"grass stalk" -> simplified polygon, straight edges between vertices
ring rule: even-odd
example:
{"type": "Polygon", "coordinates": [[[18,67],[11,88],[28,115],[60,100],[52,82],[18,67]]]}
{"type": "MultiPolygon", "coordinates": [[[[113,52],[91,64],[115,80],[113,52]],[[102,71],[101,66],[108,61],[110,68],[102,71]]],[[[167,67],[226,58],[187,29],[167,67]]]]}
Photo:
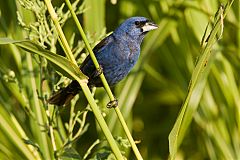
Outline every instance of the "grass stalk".
{"type": "MultiPolygon", "coordinates": [[[[77,80],[81,87],[83,91],[83,92],[87,99],[98,122],[103,132],[107,139],[114,154],[117,159],[123,159],[122,155],[111,133],[109,130],[107,125],[104,119],[101,114],[100,110],[99,110],[97,105],[95,102],[87,84],[88,83],[83,82],[80,77],[75,77],[76,81],[77,80]]],[[[45,4],[46,4],[51,17],[56,27],[58,33],[63,45],[66,52],[65,52],[67,56],[70,61],[77,65],[77,63],[75,60],[67,41],[62,30],[60,25],[58,21],[57,15],[54,10],[50,0],[45,0],[45,4]]]]}
{"type": "MultiPolygon", "coordinates": [[[[8,139],[18,148],[25,157],[25,158],[30,159],[40,159],[40,157],[38,153],[34,153],[37,152],[33,149],[35,148],[28,147],[23,141],[22,138],[26,138],[28,137],[24,136],[23,135],[21,132],[19,137],[19,133],[14,130],[13,126],[17,126],[13,124],[10,124],[9,120],[5,117],[3,116],[5,115],[9,116],[8,114],[4,114],[3,110],[1,108],[0,113],[1,113],[0,116],[1,127],[0,128],[1,132],[6,133],[4,134],[8,135],[8,139]]],[[[1,105],[0,103],[0,107],[3,108],[5,108],[1,105]]],[[[14,121],[12,122],[16,124],[15,122],[14,121]]],[[[11,118],[12,120],[12,117],[11,118]]]]}
{"type": "MultiPolygon", "coordinates": [[[[17,128],[17,130],[22,138],[27,140],[28,139],[30,138],[28,137],[27,136],[21,125],[20,125],[15,116],[11,114],[11,116],[10,114],[11,120],[16,128],[17,128]]],[[[30,152],[32,152],[32,153],[35,157],[36,160],[41,160],[41,158],[40,154],[33,146],[29,145],[27,147],[30,152]]]]}
{"type": "Polygon", "coordinates": [[[207,43],[206,45],[201,52],[201,56],[192,74],[191,81],[190,79],[188,93],[182,107],[178,117],[170,134],[169,135],[169,145],[170,159],[175,159],[176,154],[179,147],[182,141],[186,131],[192,119],[194,113],[197,109],[197,101],[200,101],[200,97],[196,98],[196,94],[198,91],[198,96],[202,96],[199,94],[204,88],[209,71],[209,67],[210,65],[208,63],[210,59],[211,53],[213,46],[221,37],[223,30],[223,20],[228,12],[228,11],[231,6],[233,2],[233,1],[227,3],[225,7],[221,6],[220,5],[219,9],[216,14],[214,23],[213,28],[210,33],[207,39],[207,43]],[[216,39],[216,35],[220,32],[220,36],[216,39]]]}
{"type": "MultiPolygon", "coordinates": [[[[37,92],[36,80],[34,76],[30,76],[30,82],[31,88],[33,92],[32,91],[33,97],[33,105],[32,109],[36,117],[37,120],[38,121],[33,123],[37,123],[35,128],[37,132],[36,132],[39,142],[40,146],[45,157],[44,158],[48,159],[52,159],[49,157],[51,157],[50,150],[48,146],[47,138],[48,136],[46,132],[42,131],[39,127],[40,125],[44,125],[45,123],[45,121],[43,117],[43,114],[41,106],[40,107],[38,96],[36,90],[37,92]]],[[[27,62],[29,71],[31,72],[33,71],[33,67],[32,58],[30,54],[27,54],[27,62]]]]}
{"type": "MultiPolygon", "coordinates": [[[[66,3],[71,13],[76,24],[84,42],[92,60],[97,70],[98,68],[99,70],[100,66],[95,56],[95,55],[92,50],[89,43],[88,42],[87,38],[79,21],[75,13],[72,8],[71,4],[69,0],[65,0],[66,3]]],[[[133,139],[125,121],[121,112],[118,106],[114,108],[120,122],[129,141],[136,156],[139,160],[143,159],[133,139]]],[[[102,81],[104,87],[111,101],[114,101],[115,99],[115,98],[108,84],[104,75],[105,74],[101,74],[100,77],[102,81]]]]}
{"type": "MultiPolygon", "coordinates": [[[[49,132],[52,145],[52,146],[54,153],[58,150],[57,149],[55,141],[54,133],[53,124],[52,126],[53,120],[49,117],[52,117],[50,115],[50,111],[48,110],[46,110],[46,113],[48,117],[48,122],[49,120],[48,124],[49,122],[49,132]]],[[[55,158],[58,159],[58,157],[55,158]]]]}

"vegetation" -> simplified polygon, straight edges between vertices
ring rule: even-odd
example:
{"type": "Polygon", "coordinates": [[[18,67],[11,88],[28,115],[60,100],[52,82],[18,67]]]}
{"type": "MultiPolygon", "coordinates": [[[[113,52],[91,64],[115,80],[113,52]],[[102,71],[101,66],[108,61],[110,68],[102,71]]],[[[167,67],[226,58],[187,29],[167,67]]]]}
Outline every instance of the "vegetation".
{"type": "Polygon", "coordinates": [[[231,160],[240,159],[240,73],[240,50],[239,1],[215,0],[210,1],[206,0],[182,1],[134,0],[111,1],[97,0],[71,1],[72,5],[66,4],[70,1],[61,1],[53,0],[52,4],[58,16],[57,20],[50,13],[55,11],[49,9],[50,0],[9,0],[1,3],[0,10],[0,130],[0,159],[111,159],[124,157],[128,159],[149,159],[153,160],[164,159],[227,159],[231,160]],[[94,88],[90,93],[86,83],[86,78],[78,69],[76,65],[80,65],[91,50],[85,47],[85,43],[89,43],[92,48],[125,19],[132,16],[147,16],[159,25],[159,29],[147,35],[142,46],[141,56],[135,68],[127,78],[111,90],[119,102],[119,108],[114,110],[106,107],[107,103],[114,98],[110,90],[106,91],[102,88],[98,89],[94,88]],[[83,91],[68,106],[58,107],[47,104],[46,100],[53,92],[69,83],[71,79],[76,79],[81,84],[83,91]],[[127,141],[133,137],[139,149],[131,149],[135,145],[127,141]],[[72,18],[72,14],[76,14],[80,23],[77,28],[76,19],[72,18]],[[83,26],[84,32],[79,32],[79,26],[83,26]],[[125,136],[129,129],[133,135],[125,136]],[[124,123],[128,123],[128,128],[123,129],[124,123]],[[125,118],[120,124],[121,115],[125,118]],[[64,35],[60,34],[62,27],[64,35]],[[68,10],[72,7],[72,13],[68,10]]]}

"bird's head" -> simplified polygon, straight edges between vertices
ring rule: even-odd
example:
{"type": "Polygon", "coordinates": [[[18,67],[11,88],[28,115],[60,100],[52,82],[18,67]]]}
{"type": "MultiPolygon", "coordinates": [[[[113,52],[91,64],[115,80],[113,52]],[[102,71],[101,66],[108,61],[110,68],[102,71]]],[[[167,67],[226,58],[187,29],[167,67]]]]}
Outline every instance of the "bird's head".
{"type": "Polygon", "coordinates": [[[158,27],[157,25],[146,18],[144,17],[132,17],[126,20],[114,31],[115,35],[120,36],[126,37],[124,36],[126,36],[132,39],[136,40],[140,43],[141,43],[143,39],[147,32],[157,29],[158,27]]]}

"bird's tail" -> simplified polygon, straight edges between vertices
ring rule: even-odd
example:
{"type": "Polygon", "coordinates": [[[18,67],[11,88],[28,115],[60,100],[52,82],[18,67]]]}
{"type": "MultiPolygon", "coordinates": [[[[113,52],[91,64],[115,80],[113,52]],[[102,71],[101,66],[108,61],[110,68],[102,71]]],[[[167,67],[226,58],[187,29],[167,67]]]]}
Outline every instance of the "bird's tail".
{"type": "Polygon", "coordinates": [[[56,105],[61,106],[69,104],[70,102],[75,96],[79,91],[80,90],[78,86],[80,86],[74,82],[74,81],[65,88],[63,88],[58,91],[50,97],[47,101],[47,103],[56,105]]]}

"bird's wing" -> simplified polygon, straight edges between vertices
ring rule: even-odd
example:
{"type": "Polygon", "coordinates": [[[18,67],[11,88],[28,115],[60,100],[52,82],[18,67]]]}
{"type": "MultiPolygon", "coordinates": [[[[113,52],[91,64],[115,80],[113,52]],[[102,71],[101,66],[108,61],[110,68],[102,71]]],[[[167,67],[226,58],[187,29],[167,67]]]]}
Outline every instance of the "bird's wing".
{"type": "MultiPolygon", "coordinates": [[[[113,41],[113,38],[111,33],[110,35],[106,37],[97,44],[93,49],[94,54],[96,55],[101,52],[99,51],[101,50],[106,46],[113,41]]],[[[84,66],[91,60],[91,58],[89,54],[81,65],[80,69],[81,67],[81,69],[85,67],[84,66]]]]}
{"type": "Polygon", "coordinates": [[[113,41],[113,38],[111,33],[110,35],[109,35],[102,40],[93,48],[93,52],[96,53],[100,52],[98,51],[100,50],[104,47],[108,45],[109,43],[113,41]]]}

